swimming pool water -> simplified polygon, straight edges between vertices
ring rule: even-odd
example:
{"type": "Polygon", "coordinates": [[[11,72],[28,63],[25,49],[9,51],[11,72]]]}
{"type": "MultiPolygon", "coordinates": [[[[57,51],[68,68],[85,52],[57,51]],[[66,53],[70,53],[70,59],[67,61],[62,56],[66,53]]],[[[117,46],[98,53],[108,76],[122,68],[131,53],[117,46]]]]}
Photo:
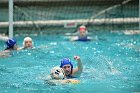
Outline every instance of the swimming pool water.
{"type": "MultiPolygon", "coordinates": [[[[19,51],[18,52],[14,51],[12,56],[7,58],[0,58],[0,93],[139,93],[140,91],[140,35],[125,35],[120,32],[115,33],[99,31],[100,32],[95,32],[90,36],[96,37],[96,40],[89,42],[71,42],[67,40],[66,36],[62,35],[52,35],[36,36],[32,36],[36,49],[19,51]],[[47,84],[41,79],[49,74],[50,69],[55,66],[59,66],[61,58],[67,57],[71,58],[75,68],[76,66],[76,62],[73,58],[74,55],[79,55],[82,60],[84,68],[82,75],[78,78],[81,82],[78,84],[71,84],[52,86],[47,84]]],[[[18,45],[22,47],[22,41],[24,37],[18,36],[14,37],[18,40],[18,45]]],[[[4,49],[4,42],[0,41],[0,50],[4,49]]]]}

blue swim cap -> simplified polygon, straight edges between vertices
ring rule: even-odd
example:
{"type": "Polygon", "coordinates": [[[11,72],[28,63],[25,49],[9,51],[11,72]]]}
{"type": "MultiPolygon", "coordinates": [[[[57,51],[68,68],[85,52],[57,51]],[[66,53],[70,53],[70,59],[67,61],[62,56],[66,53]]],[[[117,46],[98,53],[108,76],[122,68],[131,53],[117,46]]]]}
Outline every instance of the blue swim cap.
{"type": "Polygon", "coordinates": [[[16,44],[16,40],[14,39],[10,39],[6,41],[7,48],[11,48],[16,44]]]}
{"type": "Polygon", "coordinates": [[[69,58],[65,58],[61,60],[61,66],[60,64],[61,69],[64,65],[71,65],[71,69],[73,69],[73,64],[72,64],[70,59],[69,58]]]}

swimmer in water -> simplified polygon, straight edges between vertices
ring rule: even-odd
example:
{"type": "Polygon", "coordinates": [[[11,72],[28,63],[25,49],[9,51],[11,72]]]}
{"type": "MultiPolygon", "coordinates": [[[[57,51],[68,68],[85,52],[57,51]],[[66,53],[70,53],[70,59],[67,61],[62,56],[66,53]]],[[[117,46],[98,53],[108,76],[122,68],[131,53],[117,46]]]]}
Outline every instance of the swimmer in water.
{"type": "Polygon", "coordinates": [[[61,84],[72,83],[73,84],[77,84],[81,81],[74,79],[67,79],[66,77],[63,69],[59,67],[53,67],[51,70],[50,77],[52,78],[46,81],[48,82],[46,83],[51,84],[56,84],[54,85],[61,84]]]}
{"type": "Polygon", "coordinates": [[[8,39],[6,42],[7,47],[6,48],[3,52],[11,52],[13,50],[18,50],[18,48],[17,43],[15,39],[8,39]]]}
{"type": "Polygon", "coordinates": [[[74,36],[70,38],[70,41],[88,41],[92,40],[92,38],[88,36],[88,31],[86,27],[86,26],[83,25],[79,27],[77,32],[78,34],[78,36],[74,36]]]}
{"type": "Polygon", "coordinates": [[[1,58],[2,57],[6,57],[10,56],[10,52],[14,50],[19,50],[18,45],[17,47],[17,43],[15,39],[8,39],[6,42],[6,48],[1,52],[0,53],[1,58]]]}
{"type": "Polygon", "coordinates": [[[35,48],[33,46],[33,42],[32,38],[28,37],[25,37],[23,43],[23,47],[19,49],[21,50],[24,49],[30,49],[35,48]]]}
{"type": "Polygon", "coordinates": [[[61,60],[60,69],[61,67],[64,71],[66,78],[70,79],[69,78],[79,77],[81,74],[83,70],[83,66],[81,60],[79,56],[74,56],[74,58],[77,62],[77,68],[73,68],[73,65],[70,59],[68,58],[64,58],[61,60]]]}

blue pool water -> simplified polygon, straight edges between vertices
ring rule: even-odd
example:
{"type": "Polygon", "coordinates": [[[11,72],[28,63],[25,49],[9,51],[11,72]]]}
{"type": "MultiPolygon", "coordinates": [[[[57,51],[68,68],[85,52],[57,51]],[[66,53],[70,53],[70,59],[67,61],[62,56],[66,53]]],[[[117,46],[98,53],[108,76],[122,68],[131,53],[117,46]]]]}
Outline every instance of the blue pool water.
{"type": "MultiPolygon", "coordinates": [[[[67,40],[66,36],[62,35],[56,35],[36,36],[32,36],[36,49],[30,50],[25,50],[16,52],[16,51],[13,52],[13,56],[6,58],[0,58],[0,93],[140,93],[140,35],[125,35],[120,32],[115,33],[99,31],[100,32],[95,32],[90,36],[96,37],[96,40],[89,42],[71,42],[67,40]],[[48,75],[51,68],[60,64],[60,59],[65,57],[69,57],[73,61],[74,67],[76,67],[76,63],[73,58],[74,55],[79,55],[82,60],[84,68],[82,75],[78,78],[81,82],[78,84],[70,84],[54,86],[49,85],[44,82],[41,78],[42,78],[48,75]]],[[[18,45],[22,47],[22,41],[24,37],[17,36],[15,37],[18,41],[18,45]]],[[[0,41],[0,50],[4,49],[4,42],[0,41]]]]}

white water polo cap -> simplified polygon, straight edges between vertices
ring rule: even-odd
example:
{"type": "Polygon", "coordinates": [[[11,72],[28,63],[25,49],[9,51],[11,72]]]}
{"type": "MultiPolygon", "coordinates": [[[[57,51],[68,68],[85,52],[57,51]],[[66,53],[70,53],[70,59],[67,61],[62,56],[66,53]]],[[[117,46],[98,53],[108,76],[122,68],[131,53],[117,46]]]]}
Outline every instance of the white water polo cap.
{"type": "Polygon", "coordinates": [[[33,42],[32,38],[28,37],[25,37],[23,42],[23,46],[25,46],[25,42],[27,41],[31,41],[33,46],[33,42]]]}

